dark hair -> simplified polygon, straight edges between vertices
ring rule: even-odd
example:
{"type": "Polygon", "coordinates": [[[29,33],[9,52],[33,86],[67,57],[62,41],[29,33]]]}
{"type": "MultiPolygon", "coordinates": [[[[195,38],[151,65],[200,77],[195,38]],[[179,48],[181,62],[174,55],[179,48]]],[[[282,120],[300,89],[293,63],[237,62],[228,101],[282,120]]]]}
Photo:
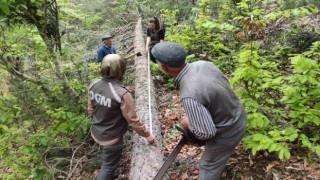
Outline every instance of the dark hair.
{"type": "Polygon", "coordinates": [[[150,23],[154,23],[155,25],[155,31],[159,31],[161,28],[159,20],[157,17],[154,17],[150,19],[149,22],[150,23]]]}

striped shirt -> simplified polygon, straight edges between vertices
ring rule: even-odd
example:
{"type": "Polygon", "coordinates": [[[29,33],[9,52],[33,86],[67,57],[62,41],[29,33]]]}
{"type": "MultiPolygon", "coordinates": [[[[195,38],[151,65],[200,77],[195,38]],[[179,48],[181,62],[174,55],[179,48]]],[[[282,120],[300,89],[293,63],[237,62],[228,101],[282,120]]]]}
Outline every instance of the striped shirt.
{"type": "Polygon", "coordinates": [[[188,116],[190,125],[189,124],[189,129],[198,139],[202,140],[206,140],[211,138],[215,136],[216,132],[216,128],[210,113],[209,112],[204,106],[194,99],[192,98],[182,98],[181,101],[187,115],[188,116]]]}
{"type": "MultiPolygon", "coordinates": [[[[181,102],[184,108],[189,119],[190,124],[189,127],[190,131],[199,139],[202,140],[206,140],[211,138],[215,136],[216,132],[216,127],[211,116],[210,112],[200,103],[194,99],[192,98],[182,98],[181,102]]],[[[178,75],[175,79],[174,82],[175,86],[179,86],[181,80],[186,73],[190,67],[190,64],[186,64],[185,66],[178,75]]]]}

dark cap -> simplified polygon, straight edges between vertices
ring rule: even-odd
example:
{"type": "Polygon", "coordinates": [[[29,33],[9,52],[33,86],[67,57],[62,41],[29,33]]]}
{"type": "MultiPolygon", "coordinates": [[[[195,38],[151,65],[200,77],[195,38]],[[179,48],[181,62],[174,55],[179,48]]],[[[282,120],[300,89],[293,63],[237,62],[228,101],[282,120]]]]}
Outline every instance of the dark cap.
{"type": "Polygon", "coordinates": [[[185,63],[187,54],[184,48],[180,45],[176,43],[172,42],[162,42],[157,44],[153,47],[151,52],[155,59],[161,63],[169,67],[173,67],[174,68],[182,66],[185,63]]]}
{"type": "Polygon", "coordinates": [[[113,38],[113,36],[109,35],[105,35],[101,37],[102,42],[103,41],[110,38],[113,38]]]}

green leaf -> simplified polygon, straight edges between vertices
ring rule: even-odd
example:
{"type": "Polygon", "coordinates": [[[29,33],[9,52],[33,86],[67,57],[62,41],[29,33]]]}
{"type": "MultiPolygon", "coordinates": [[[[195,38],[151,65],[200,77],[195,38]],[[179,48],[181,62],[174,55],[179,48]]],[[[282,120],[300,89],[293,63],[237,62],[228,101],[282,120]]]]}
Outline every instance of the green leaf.
{"type": "Polygon", "coordinates": [[[287,18],[289,18],[291,15],[289,11],[287,9],[285,12],[284,10],[283,16],[287,18]]]}
{"type": "Polygon", "coordinates": [[[267,99],[266,101],[270,104],[274,105],[275,103],[274,99],[267,99]]]}
{"type": "Polygon", "coordinates": [[[294,9],[290,11],[292,12],[291,13],[296,16],[300,14],[300,11],[298,9],[294,9]]]}
{"type": "Polygon", "coordinates": [[[251,60],[251,51],[249,50],[242,52],[241,51],[239,61],[240,63],[244,63],[247,62],[250,58],[251,60]]]}
{"type": "Polygon", "coordinates": [[[304,11],[300,11],[300,15],[302,18],[306,16],[306,13],[304,11]]]}
{"type": "Polygon", "coordinates": [[[252,140],[255,141],[260,141],[263,137],[263,135],[261,134],[253,134],[252,136],[252,140]]]}
{"type": "Polygon", "coordinates": [[[0,2],[0,5],[3,12],[7,15],[11,14],[10,13],[10,9],[8,5],[3,2],[0,2]]]}
{"type": "Polygon", "coordinates": [[[289,135],[297,132],[298,131],[294,128],[286,128],[285,130],[281,131],[284,135],[289,135]]]}
{"type": "MultiPolygon", "coordinates": [[[[0,129],[3,129],[4,131],[8,131],[8,127],[5,125],[0,124],[0,129]]],[[[0,132],[1,132],[1,131],[0,130],[0,132]]]]}
{"type": "Polygon", "coordinates": [[[40,143],[45,146],[47,146],[48,142],[47,138],[46,137],[42,137],[41,139],[40,137],[40,143]]]}
{"type": "Polygon", "coordinates": [[[67,112],[67,117],[69,118],[73,117],[73,116],[72,112],[67,112]]]}
{"type": "Polygon", "coordinates": [[[19,9],[20,7],[24,10],[27,10],[29,8],[24,4],[19,4],[19,9]]]}
{"type": "Polygon", "coordinates": [[[291,142],[297,139],[298,135],[298,133],[294,133],[296,134],[291,134],[288,139],[289,139],[290,143],[291,142]]]}
{"type": "Polygon", "coordinates": [[[248,121],[250,126],[254,128],[261,127],[259,128],[267,127],[270,122],[267,117],[260,113],[251,113],[253,114],[248,114],[248,121]]]}
{"type": "Polygon", "coordinates": [[[316,149],[315,151],[319,157],[320,155],[320,146],[318,146],[314,149],[316,149]]]}
{"type": "Polygon", "coordinates": [[[283,147],[283,154],[285,159],[289,159],[291,154],[290,153],[289,149],[287,148],[289,147],[285,147],[284,149],[283,147]]]}
{"type": "Polygon", "coordinates": [[[206,28],[213,28],[217,27],[215,23],[208,21],[202,24],[202,26],[206,28]]]}
{"type": "Polygon", "coordinates": [[[256,154],[258,150],[258,146],[253,146],[252,149],[252,154],[255,155],[256,155],[256,154]]]}
{"type": "Polygon", "coordinates": [[[305,74],[312,69],[317,68],[318,68],[318,67],[315,61],[311,59],[307,58],[303,57],[305,56],[299,55],[297,56],[296,56],[292,58],[291,57],[291,62],[294,66],[294,72],[297,73],[303,73],[305,74]]]}
{"type": "Polygon", "coordinates": [[[302,141],[302,145],[305,147],[311,148],[312,144],[311,143],[308,139],[309,138],[304,135],[302,135],[300,136],[302,141]]]}
{"type": "Polygon", "coordinates": [[[260,119],[257,119],[257,123],[258,127],[264,127],[264,120],[260,119]]]}
{"type": "Polygon", "coordinates": [[[269,152],[272,152],[276,150],[277,146],[277,144],[275,143],[271,143],[268,148],[269,152]]]}
{"type": "Polygon", "coordinates": [[[285,159],[284,158],[284,149],[283,148],[279,151],[278,155],[281,160],[285,159]]]}
{"type": "Polygon", "coordinates": [[[278,15],[275,13],[269,13],[268,15],[264,16],[265,19],[269,19],[273,21],[273,20],[277,19],[278,15]]]}

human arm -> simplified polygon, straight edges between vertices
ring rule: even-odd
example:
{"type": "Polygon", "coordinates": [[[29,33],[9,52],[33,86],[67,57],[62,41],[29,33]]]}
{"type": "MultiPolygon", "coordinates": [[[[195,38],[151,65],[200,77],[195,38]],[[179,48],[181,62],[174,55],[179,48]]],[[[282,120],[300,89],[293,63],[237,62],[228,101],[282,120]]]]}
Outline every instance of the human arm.
{"type": "Polygon", "coordinates": [[[149,50],[149,45],[151,41],[151,37],[149,35],[146,40],[146,51],[148,54],[149,50]]]}
{"type": "Polygon", "coordinates": [[[135,105],[133,99],[132,95],[128,92],[123,95],[121,102],[121,106],[120,106],[122,114],[128,122],[128,123],[132,128],[134,130],[141,136],[146,138],[148,142],[148,143],[152,144],[154,142],[155,136],[150,133],[146,128],[144,124],[142,123],[140,119],[136,113],[135,105]]]}
{"type": "Polygon", "coordinates": [[[182,125],[185,129],[186,126],[195,136],[197,138],[201,140],[206,140],[211,138],[215,136],[216,132],[216,128],[212,118],[209,112],[204,106],[194,99],[192,98],[183,98],[181,101],[184,108],[188,117],[182,119],[182,125]]]}
{"type": "MultiPolygon", "coordinates": [[[[90,118],[93,114],[94,110],[92,106],[91,99],[91,98],[88,94],[88,107],[87,108],[89,116],[90,118]]],[[[89,87],[88,90],[89,92],[89,87]]]]}
{"type": "Polygon", "coordinates": [[[146,46],[146,50],[147,54],[149,51],[149,45],[151,41],[151,33],[149,27],[147,30],[146,46]]]}
{"type": "Polygon", "coordinates": [[[104,55],[103,51],[99,48],[97,52],[97,62],[101,62],[103,60],[104,56],[104,55]]]}
{"type": "Polygon", "coordinates": [[[165,30],[163,29],[162,28],[159,32],[159,34],[160,42],[164,42],[165,36],[165,30]]]}
{"type": "Polygon", "coordinates": [[[186,116],[184,116],[181,120],[181,124],[184,129],[189,130],[190,122],[188,117],[186,116]]]}

